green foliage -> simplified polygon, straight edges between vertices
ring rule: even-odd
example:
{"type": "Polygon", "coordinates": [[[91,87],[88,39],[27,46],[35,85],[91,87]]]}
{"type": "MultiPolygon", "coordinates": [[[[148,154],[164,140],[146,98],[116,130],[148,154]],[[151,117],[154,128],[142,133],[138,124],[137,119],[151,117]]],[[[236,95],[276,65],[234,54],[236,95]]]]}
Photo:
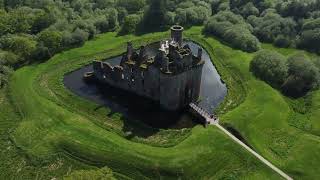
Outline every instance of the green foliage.
{"type": "Polygon", "coordinates": [[[21,60],[19,56],[9,51],[1,51],[0,54],[0,64],[3,65],[7,65],[13,67],[18,65],[21,60]]]}
{"type": "Polygon", "coordinates": [[[126,16],[120,32],[122,34],[128,34],[135,33],[137,26],[139,23],[141,19],[141,16],[139,15],[134,14],[126,16]]]}
{"type": "Polygon", "coordinates": [[[63,44],[66,48],[70,48],[80,46],[78,45],[82,46],[89,37],[89,33],[81,29],[77,28],[74,32],[70,33],[68,33],[64,34],[63,40],[63,44]]]}
{"type": "Polygon", "coordinates": [[[123,7],[130,13],[135,13],[143,9],[146,5],[146,0],[118,0],[118,6],[123,7]]]}
{"type": "Polygon", "coordinates": [[[265,42],[274,42],[279,35],[284,36],[292,38],[295,38],[296,34],[297,34],[296,29],[297,24],[296,23],[293,19],[289,18],[283,18],[279,15],[275,13],[269,12],[265,14],[261,17],[250,16],[247,21],[253,26],[254,30],[254,34],[261,40],[265,42]]]}
{"type": "Polygon", "coordinates": [[[43,46],[47,48],[50,55],[51,56],[57,52],[59,52],[59,50],[63,48],[61,47],[62,43],[62,33],[58,31],[46,30],[44,31],[43,31],[37,35],[38,37],[38,42],[42,44],[43,46]]]}
{"type": "Polygon", "coordinates": [[[150,0],[150,4],[148,9],[145,11],[144,16],[142,21],[143,27],[142,31],[155,31],[163,29],[165,24],[164,24],[166,12],[167,12],[165,5],[165,0],[150,0]]]}
{"type": "Polygon", "coordinates": [[[241,16],[235,14],[229,11],[222,11],[224,12],[220,12],[216,15],[215,15],[208,20],[205,25],[204,30],[207,34],[211,34],[216,36],[222,39],[228,43],[232,46],[236,48],[238,48],[244,51],[252,52],[256,51],[260,49],[260,43],[257,38],[252,35],[250,29],[251,29],[250,25],[246,24],[244,20],[241,16]]]}
{"type": "Polygon", "coordinates": [[[240,12],[243,17],[247,17],[251,15],[258,16],[259,14],[259,9],[256,8],[252,2],[249,2],[241,8],[240,12]]]}
{"type": "Polygon", "coordinates": [[[288,58],[288,77],[286,81],[283,85],[283,92],[289,96],[298,97],[305,95],[309,90],[312,90],[318,88],[320,84],[320,73],[318,68],[313,64],[311,60],[307,58],[304,54],[296,54],[288,58]]]}
{"type": "Polygon", "coordinates": [[[318,19],[307,21],[303,24],[302,28],[303,30],[301,35],[298,41],[298,47],[310,50],[317,53],[320,53],[320,46],[318,45],[320,42],[320,18],[318,18],[318,19]]]}
{"type": "MultiPolygon", "coordinates": [[[[307,57],[303,54],[296,54],[289,57],[287,61],[285,59],[282,55],[276,52],[272,51],[263,50],[263,51],[258,52],[251,62],[250,65],[250,71],[257,77],[265,81],[274,87],[281,90],[285,95],[293,97],[299,97],[303,96],[311,90],[314,90],[318,88],[320,84],[320,72],[318,67],[307,57]]],[[[314,61],[318,63],[317,60],[314,61]]]]}
{"type": "Polygon", "coordinates": [[[287,48],[292,44],[291,39],[289,37],[282,35],[278,35],[274,42],[274,45],[278,47],[287,48]]]}
{"type": "Polygon", "coordinates": [[[6,66],[4,62],[0,59],[0,89],[5,85],[9,83],[9,78],[13,71],[9,66],[6,66]]]}
{"type": "Polygon", "coordinates": [[[257,77],[265,81],[271,85],[278,88],[283,84],[287,76],[288,70],[285,57],[280,54],[279,53],[268,50],[260,50],[253,58],[253,59],[250,64],[250,71],[257,77]]]}
{"type": "Polygon", "coordinates": [[[27,35],[6,35],[0,39],[1,47],[2,49],[13,52],[14,53],[22,58],[23,58],[26,60],[35,52],[37,43],[33,38],[27,35]]]}
{"type": "MultiPolygon", "coordinates": [[[[38,0],[0,0],[0,19],[0,36],[4,36],[10,34],[30,34],[34,36],[47,29],[54,31],[60,31],[63,35],[64,42],[69,42],[64,44],[60,50],[83,45],[83,40],[94,38],[97,33],[102,33],[119,30],[120,34],[133,33],[137,30],[142,32],[147,31],[155,31],[167,29],[170,25],[179,24],[188,27],[195,25],[208,25],[208,19],[215,19],[212,15],[216,16],[220,14],[224,11],[230,12],[239,17],[234,19],[239,23],[233,21],[231,15],[228,15],[229,20],[223,18],[216,23],[213,31],[221,32],[215,35],[221,39],[225,39],[223,32],[228,32],[228,37],[232,38],[237,37],[237,41],[243,41],[243,43],[229,40],[231,38],[226,38],[226,42],[237,48],[250,52],[259,49],[259,44],[252,34],[256,36],[261,42],[268,42],[280,47],[297,47],[315,52],[319,52],[319,48],[314,45],[318,43],[318,22],[317,18],[320,18],[320,5],[319,1],[313,0],[296,0],[290,1],[276,0],[188,0],[91,0],[54,1],[50,0],[40,1],[38,0]],[[71,37],[74,33],[77,28],[89,34],[87,38],[71,37]],[[234,29],[243,31],[244,35],[230,28],[237,24],[234,29]],[[133,18],[135,15],[139,16],[144,15],[137,24],[138,18],[133,18]],[[129,24],[131,29],[125,28],[124,23],[129,24]],[[229,21],[234,25],[230,26],[229,21]],[[241,27],[237,26],[241,23],[241,27]]],[[[37,42],[37,48],[33,60],[42,60],[51,57],[54,53],[60,51],[48,52],[48,48],[41,42],[37,42]]],[[[21,59],[27,59],[27,57],[21,57],[21,59]]]]}

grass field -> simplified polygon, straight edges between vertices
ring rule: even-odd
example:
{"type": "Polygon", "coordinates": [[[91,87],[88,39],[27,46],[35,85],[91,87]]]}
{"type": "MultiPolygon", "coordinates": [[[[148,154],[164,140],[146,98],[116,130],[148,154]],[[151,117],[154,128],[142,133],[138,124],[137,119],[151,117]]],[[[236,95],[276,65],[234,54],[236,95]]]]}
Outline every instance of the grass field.
{"type": "MultiPolygon", "coordinates": [[[[5,160],[0,163],[1,169],[0,178],[8,177],[48,179],[55,177],[59,178],[77,169],[89,169],[106,166],[110,167],[119,178],[130,177],[134,179],[162,178],[207,179],[280,179],[280,177],[214,127],[205,128],[198,126],[191,129],[175,130],[159,130],[150,128],[136,122],[127,122],[126,126],[135,129],[134,137],[129,140],[126,136],[125,121],[120,115],[106,116],[111,111],[107,108],[97,109],[98,105],[76,96],[66,89],[63,85],[63,75],[84,65],[90,63],[93,58],[97,59],[118,55],[124,51],[126,41],[131,40],[136,46],[147,41],[151,42],[166,37],[168,32],[135,36],[123,36],[117,37],[115,32],[101,35],[94,40],[86,43],[83,47],[67,51],[57,55],[45,63],[24,67],[15,72],[8,89],[0,91],[0,113],[1,147],[8,149],[2,151],[1,155],[5,160]]],[[[278,92],[263,82],[256,79],[248,72],[249,63],[253,55],[232,49],[212,38],[202,37],[200,26],[187,30],[186,35],[205,47],[213,58],[214,63],[228,86],[228,96],[217,112],[221,117],[222,122],[229,125],[238,130],[254,149],[293,177],[301,179],[317,179],[320,165],[320,127],[319,123],[320,111],[320,92],[316,91],[304,98],[293,100],[284,97],[278,92]]],[[[292,49],[277,49],[269,45],[264,45],[264,48],[273,49],[287,55],[297,52],[292,49]]]]}

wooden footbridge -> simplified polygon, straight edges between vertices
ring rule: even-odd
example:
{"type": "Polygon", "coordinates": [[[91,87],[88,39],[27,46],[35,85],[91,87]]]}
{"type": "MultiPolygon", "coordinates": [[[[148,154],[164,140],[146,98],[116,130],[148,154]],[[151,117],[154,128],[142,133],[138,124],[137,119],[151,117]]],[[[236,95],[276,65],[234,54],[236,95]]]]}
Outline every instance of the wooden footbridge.
{"type": "Polygon", "coordinates": [[[210,114],[205,110],[193,103],[190,103],[189,105],[192,111],[203,118],[205,122],[204,121],[205,125],[211,124],[212,125],[218,124],[217,123],[219,122],[219,118],[213,114],[210,114]]]}

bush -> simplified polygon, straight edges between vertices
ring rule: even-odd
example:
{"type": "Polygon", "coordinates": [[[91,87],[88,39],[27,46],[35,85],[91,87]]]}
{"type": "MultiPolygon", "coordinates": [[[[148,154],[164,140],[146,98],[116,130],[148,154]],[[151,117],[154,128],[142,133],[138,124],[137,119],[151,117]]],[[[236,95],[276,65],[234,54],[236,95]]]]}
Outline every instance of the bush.
{"type": "Polygon", "coordinates": [[[3,49],[12,52],[20,57],[25,60],[26,60],[31,57],[36,49],[36,46],[37,42],[31,36],[21,34],[23,35],[9,35],[2,37],[0,41],[2,50],[3,49]]]}
{"type": "Polygon", "coordinates": [[[20,63],[21,59],[19,56],[9,51],[2,51],[0,54],[0,65],[4,65],[14,67],[16,66],[20,63]]]}
{"type": "Polygon", "coordinates": [[[254,52],[260,49],[261,47],[259,40],[248,31],[249,30],[241,26],[237,25],[232,28],[228,29],[224,34],[224,39],[234,47],[240,49],[244,51],[250,52],[254,52]]]}
{"type": "Polygon", "coordinates": [[[278,47],[285,48],[289,47],[292,43],[291,42],[290,38],[282,35],[279,35],[275,40],[274,45],[278,47]]]}
{"type": "Polygon", "coordinates": [[[0,60],[0,87],[1,89],[4,85],[8,84],[9,80],[9,76],[12,74],[12,70],[8,65],[7,67],[1,59],[0,60]]]}
{"type": "Polygon", "coordinates": [[[232,47],[240,49],[244,51],[251,52],[253,52],[259,50],[261,45],[260,44],[259,40],[251,33],[252,28],[250,25],[246,24],[244,20],[241,16],[233,14],[232,12],[225,11],[219,13],[208,20],[205,25],[204,30],[205,33],[214,35],[220,38],[231,45],[232,47]]]}
{"type": "Polygon", "coordinates": [[[137,26],[140,22],[141,21],[141,17],[139,15],[133,14],[134,15],[130,15],[126,16],[123,24],[120,31],[120,34],[127,34],[134,33],[136,32],[137,26]]]}
{"type": "Polygon", "coordinates": [[[280,54],[279,53],[267,50],[260,50],[254,57],[250,64],[250,71],[257,77],[265,81],[272,86],[275,87],[279,88],[284,82],[287,76],[288,70],[285,57],[280,54]]]}
{"type": "Polygon", "coordinates": [[[58,52],[62,49],[61,44],[62,46],[62,33],[58,31],[46,30],[38,34],[38,42],[42,44],[45,47],[47,47],[50,55],[51,58],[52,56],[52,55],[58,52]]]}
{"type": "Polygon", "coordinates": [[[88,41],[89,34],[85,31],[78,28],[72,33],[66,32],[63,37],[63,46],[66,48],[70,48],[82,46],[85,42],[87,39],[88,41]]]}
{"type": "Polygon", "coordinates": [[[288,77],[283,85],[282,89],[285,94],[294,97],[299,97],[304,95],[309,91],[319,87],[320,82],[320,78],[319,69],[313,64],[311,60],[307,58],[304,54],[297,54],[290,57],[289,58],[287,63],[288,67],[288,77]]]}
{"type": "Polygon", "coordinates": [[[272,43],[275,42],[276,38],[280,36],[284,36],[288,38],[293,39],[295,38],[297,33],[296,29],[297,25],[295,21],[291,18],[284,18],[279,15],[275,13],[269,12],[267,12],[264,16],[260,17],[249,16],[248,21],[254,28],[254,33],[261,41],[266,42],[272,43]]]}
{"type": "Polygon", "coordinates": [[[320,53],[320,45],[319,47],[320,41],[320,28],[310,29],[309,29],[311,25],[308,25],[308,28],[306,27],[307,25],[304,26],[305,29],[307,29],[303,31],[298,41],[298,47],[301,48],[318,53],[320,53]]]}

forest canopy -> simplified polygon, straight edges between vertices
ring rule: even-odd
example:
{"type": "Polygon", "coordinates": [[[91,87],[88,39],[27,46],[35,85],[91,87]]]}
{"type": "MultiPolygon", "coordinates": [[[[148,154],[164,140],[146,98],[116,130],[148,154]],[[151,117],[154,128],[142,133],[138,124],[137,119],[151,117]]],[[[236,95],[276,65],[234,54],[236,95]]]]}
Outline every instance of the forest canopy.
{"type": "MultiPolygon", "coordinates": [[[[320,53],[320,0],[294,0],[290,1],[280,0],[273,1],[265,0],[163,0],[0,0],[0,52],[1,63],[10,69],[14,69],[25,64],[47,60],[55,54],[67,49],[80,46],[100,33],[115,31],[124,34],[166,30],[173,24],[179,24],[188,27],[195,25],[204,25],[204,32],[217,37],[235,48],[250,52],[259,51],[261,42],[272,43],[279,47],[289,47],[305,49],[312,52],[320,53]]],[[[5,77],[7,73],[2,73],[1,77],[5,77]]]]}

